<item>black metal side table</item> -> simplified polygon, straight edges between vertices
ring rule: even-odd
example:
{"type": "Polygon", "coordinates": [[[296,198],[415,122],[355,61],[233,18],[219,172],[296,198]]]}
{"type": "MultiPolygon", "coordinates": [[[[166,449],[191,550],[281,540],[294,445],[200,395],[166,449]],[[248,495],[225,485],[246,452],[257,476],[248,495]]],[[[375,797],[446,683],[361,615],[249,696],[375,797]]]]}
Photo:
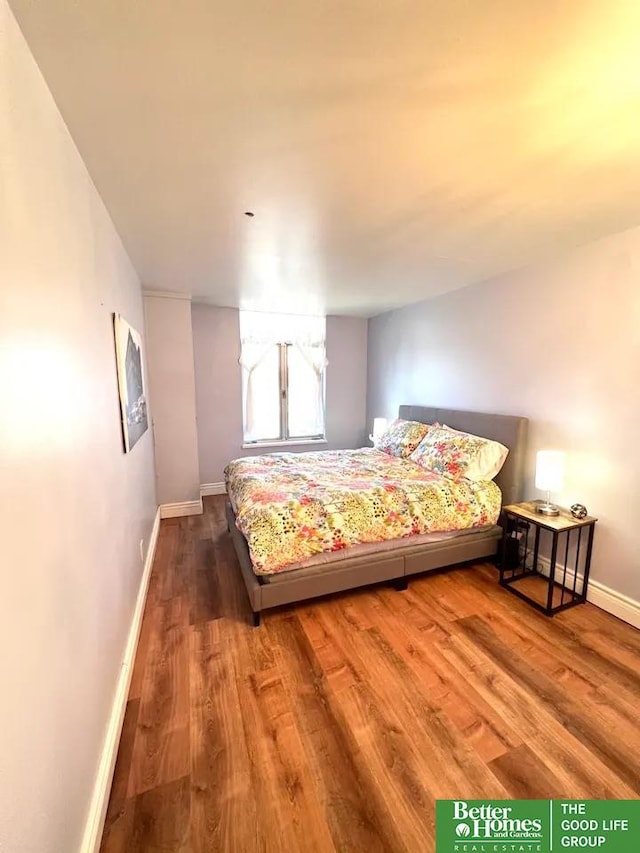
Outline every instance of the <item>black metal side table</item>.
{"type": "Polygon", "coordinates": [[[568,511],[561,509],[559,516],[550,517],[536,513],[536,502],[532,501],[503,507],[503,532],[500,571],[500,584],[507,589],[548,616],[586,601],[596,518],[588,516],[582,519],[575,519],[568,511]],[[532,596],[537,579],[545,585],[540,601],[532,596]],[[541,549],[548,553],[548,557],[541,557],[541,549]]]}

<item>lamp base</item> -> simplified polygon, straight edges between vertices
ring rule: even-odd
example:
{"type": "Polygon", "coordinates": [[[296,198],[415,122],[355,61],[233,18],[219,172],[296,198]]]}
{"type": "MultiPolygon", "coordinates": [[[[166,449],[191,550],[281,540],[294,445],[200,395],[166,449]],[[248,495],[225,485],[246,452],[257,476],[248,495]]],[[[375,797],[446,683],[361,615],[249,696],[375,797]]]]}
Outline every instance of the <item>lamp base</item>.
{"type": "Polygon", "coordinates": [[[543,515],[550,517],[557,516],[560,514],[560,510],[558,506],[548,501],[542,501],[536,505],[536,512],[543,515]]]}

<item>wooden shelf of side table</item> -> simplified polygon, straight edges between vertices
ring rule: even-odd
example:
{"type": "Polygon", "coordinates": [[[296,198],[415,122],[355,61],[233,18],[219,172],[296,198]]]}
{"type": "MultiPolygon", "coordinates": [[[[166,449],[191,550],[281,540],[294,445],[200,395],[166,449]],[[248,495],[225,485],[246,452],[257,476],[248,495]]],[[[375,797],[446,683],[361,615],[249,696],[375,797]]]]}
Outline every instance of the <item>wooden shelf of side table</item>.
{"type": "Polygon", "coordinates": [[[588,516],[582,519],[575,519],[567,510],[561,509],[559,516],[549,517],[536,512],[536,500],[503,507],[503,533],[500,570],[500,584],[511,592],[549,616],[586,601],[596,518],[588,516]],[[550,540],[549,574],[540,570],[540,549],[542,536],[550,540]],[[536,600],[531,593],[534,580],[545,583],[543,601],[536,600]],[[516,539],[518,558],[515,565],[510,565],[508,560],[509,540],[516,539]],[[559,556],[562,562],[559,569],[557,565],[559,556]]]}

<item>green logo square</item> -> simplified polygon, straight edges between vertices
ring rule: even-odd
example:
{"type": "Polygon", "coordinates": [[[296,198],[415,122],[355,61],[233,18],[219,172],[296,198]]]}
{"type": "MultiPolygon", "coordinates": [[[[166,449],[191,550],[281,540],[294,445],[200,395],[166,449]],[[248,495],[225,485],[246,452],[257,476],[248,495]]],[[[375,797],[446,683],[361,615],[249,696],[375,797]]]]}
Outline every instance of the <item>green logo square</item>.
{"type": "Polygon", "coordinates": [[[436,853],[545,853],[549,850],[550,828],[550,809],[548,801],[527,800],[523,801],[501,800],[482,801],[478,800],[448,800],[436,802],[436,853]]]}
{"type": "Polygon", "coordinates": [[[438,800],[436,804],[436,853],[553,853],[557,851],[590,849],[611,853],[636,853],[640,848],[640,800],[438,800]]]}

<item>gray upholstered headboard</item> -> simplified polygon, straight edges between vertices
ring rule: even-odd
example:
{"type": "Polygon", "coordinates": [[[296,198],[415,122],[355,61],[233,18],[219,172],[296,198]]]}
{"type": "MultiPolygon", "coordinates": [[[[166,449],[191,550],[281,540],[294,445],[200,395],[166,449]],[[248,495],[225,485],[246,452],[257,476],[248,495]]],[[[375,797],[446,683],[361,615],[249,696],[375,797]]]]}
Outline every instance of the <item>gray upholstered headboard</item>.
{"type": "Polygon", "coordinates": [[[523,485],[528,419],[521,417],[410,405],[401,405],[399,409],[399,417],[425,423],[440,422],[458,430],[471,433],[498,441],[509,448],[509,454],[502,469],[495,479],[502,492],[504,505],[515,503],[523,499],[523,485]]]}

